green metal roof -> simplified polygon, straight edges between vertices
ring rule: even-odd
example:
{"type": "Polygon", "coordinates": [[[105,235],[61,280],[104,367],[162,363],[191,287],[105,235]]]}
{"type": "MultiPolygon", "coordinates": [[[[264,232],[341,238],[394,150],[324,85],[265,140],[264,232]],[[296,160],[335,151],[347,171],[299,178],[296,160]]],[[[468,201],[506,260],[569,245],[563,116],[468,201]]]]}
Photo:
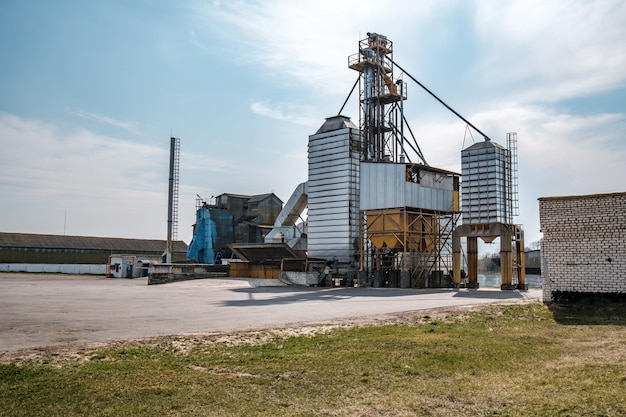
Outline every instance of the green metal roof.
{"type": "MultiPolygon", "coordinates": [[[[79,249],[100,250],[116,252],[153,252],[164,251],[166,246],[166,240],[160,240],[135,239],[102,237],[76,236],[33,234],[0,232],[0,248],[43,248],[66,249],[79,249]]],[[[186,252],[187,248],[187,244],[183,241],[174,241],[172,251],[175,252],[186,252]]]]}

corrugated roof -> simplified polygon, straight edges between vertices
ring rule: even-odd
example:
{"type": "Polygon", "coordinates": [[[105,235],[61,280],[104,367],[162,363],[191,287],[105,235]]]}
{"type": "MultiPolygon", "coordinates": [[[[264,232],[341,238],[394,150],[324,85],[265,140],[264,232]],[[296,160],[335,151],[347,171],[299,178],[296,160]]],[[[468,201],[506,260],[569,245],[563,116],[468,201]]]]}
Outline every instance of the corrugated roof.
{"type": "Polygon", "coordinates": [[[250,196],[248,201],[251,202],[259,202],[271,197],[275,198],[282,203],[282,199],[281,201],[274,193],[268,193],[264,194],[261,194],[250,196]]]}
{"type": "Polygon", "coordinates": [[[298,255],[285,243],[268,243],[264,244],[233,244],[229,246],[237,256],[241,259],[252,262],[271,261],[279,261],[286,258],[298,258],[298,255]]]}
{"type": "MultiPolygon", "coordinates": [[[[439,173],[449,175],[461,176],[461,174],[455,172],[442,169],[427,165],[425,165],[417,163],[406,163],[405,165],[408,167],[414,167],[417,169],[426,171],[439,173]]],[[[367,162],[370,163],[390,163],[388,162],[367,162]]]]}
{"type": "Polygon", "coordinates": [[[248,195],[239,194],[231,193],[224,193],[219,195],[215,198],[219,199],[222,196],[226,196],[230,198],[248,199],[251,197],[248,195]]]}
{"type": "Polygon", "coordinates": [[[223,193],[215,198],[219,201],[220,197],[225,196],[229,198],[234,198],[243,200],[247,200],[249,202],[259,202],[271,197],[275,198],[282,203],[282,199],[281,201],[274,193],[269,193],[254,195],[248,195],[229,193],[223,193]]]}
{"type": "MultiPolygon", "coordinates": [[[[41,248],[70,249],[84,249],[127,252],[153,252],[164,251],[166,244],[165,240],[130,239],[124,238],[98,237],[55,235],[14,233],[0,232],[0,247],[41,248]]],[[[187,244],[183,241],[175,241],[173,244],[173,252],[186,252],[187,248],[187,244]]]]}
{"type": "Polygon", "coordinates": [[[218,198],[222,196],[226,196],[230,198],[235,198],[245,200],[249,202],[255,202],[262,201],[270,197],[273,197],[277,199],[282,203],[282,201],[273,193],[269,193],[253,195],[248,195],[229,193],[224,193],[216,197],[218,198]]]}

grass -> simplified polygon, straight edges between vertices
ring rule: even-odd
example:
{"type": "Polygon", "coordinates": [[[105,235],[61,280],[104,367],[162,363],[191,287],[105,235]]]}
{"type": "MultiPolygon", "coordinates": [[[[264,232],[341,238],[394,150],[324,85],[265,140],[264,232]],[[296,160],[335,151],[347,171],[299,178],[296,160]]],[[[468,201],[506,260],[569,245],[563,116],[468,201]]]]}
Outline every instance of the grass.
{"type": "Polygon", "coordinates": [[[538,303],[519,305],[489,306],[473,311],[434,316],[416,315],[406,322],[373,326],[343,328],[301,336],[249,333],[222,343],[216,336],[163,338],[146,341],[119,343],[103,348],[60,354],[58,350],[50,349],[35,359],[14,361],[0,364],[0,416],[416,416],[626,416],[626,304],[547,307],[538,303]]]}

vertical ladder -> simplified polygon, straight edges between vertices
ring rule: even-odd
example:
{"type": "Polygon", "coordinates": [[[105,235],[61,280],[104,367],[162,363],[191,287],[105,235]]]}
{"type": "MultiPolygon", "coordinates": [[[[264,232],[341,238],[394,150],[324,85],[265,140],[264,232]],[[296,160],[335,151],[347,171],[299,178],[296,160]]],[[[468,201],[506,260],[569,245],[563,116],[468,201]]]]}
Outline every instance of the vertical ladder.
{"type": "Polygon", "coordinates": [[[507,186],[508,214],[508,224],[514,224],[513,217],[519,216],[519,206],[518,183],[518,168],[517,145],[517,133],[511,132],[507,134],[507,146],[508,150],[507,154],[508,164],[508,182],[507,186]]]}

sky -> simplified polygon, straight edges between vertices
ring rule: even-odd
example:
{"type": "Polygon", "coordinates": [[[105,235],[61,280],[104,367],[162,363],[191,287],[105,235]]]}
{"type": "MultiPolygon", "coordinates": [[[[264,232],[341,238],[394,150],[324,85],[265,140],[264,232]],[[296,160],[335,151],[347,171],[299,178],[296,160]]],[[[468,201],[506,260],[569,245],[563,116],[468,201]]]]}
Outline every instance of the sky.
{"type": "MultiPolygon", "coordinates": [[[[156,239],[166,238],[169,149],[170,135],[181,139],[178,239],[191,242],[197,194],[206,199],[223,193],[258,194],[273,192],[285,202],[299,183],[307,180],[307,142],[324,121],[339,111],[358,75],[348,68],[348,56],[358,52],[358,41],[372,31],[393,40],[395,61],[498,144],[506,145],[506,132],[518,133],[520,215],[515,221],[524,227],[527,244],[541,239],[537,197],[626,191],[626,4],[621,0],[431,0],[417,1],[319,0],[306,2],[281,0],[186,1],[144,0],[69,1],[3,0],[0,6],[0,231],[13,232],[156,239]]],[[[483,139],[410,80],[404,111],[428,164],[460,173],[460,150],[483,139]]],[[[351,97],[343,113],[358,123],[358,103],[351,97]]]]}

